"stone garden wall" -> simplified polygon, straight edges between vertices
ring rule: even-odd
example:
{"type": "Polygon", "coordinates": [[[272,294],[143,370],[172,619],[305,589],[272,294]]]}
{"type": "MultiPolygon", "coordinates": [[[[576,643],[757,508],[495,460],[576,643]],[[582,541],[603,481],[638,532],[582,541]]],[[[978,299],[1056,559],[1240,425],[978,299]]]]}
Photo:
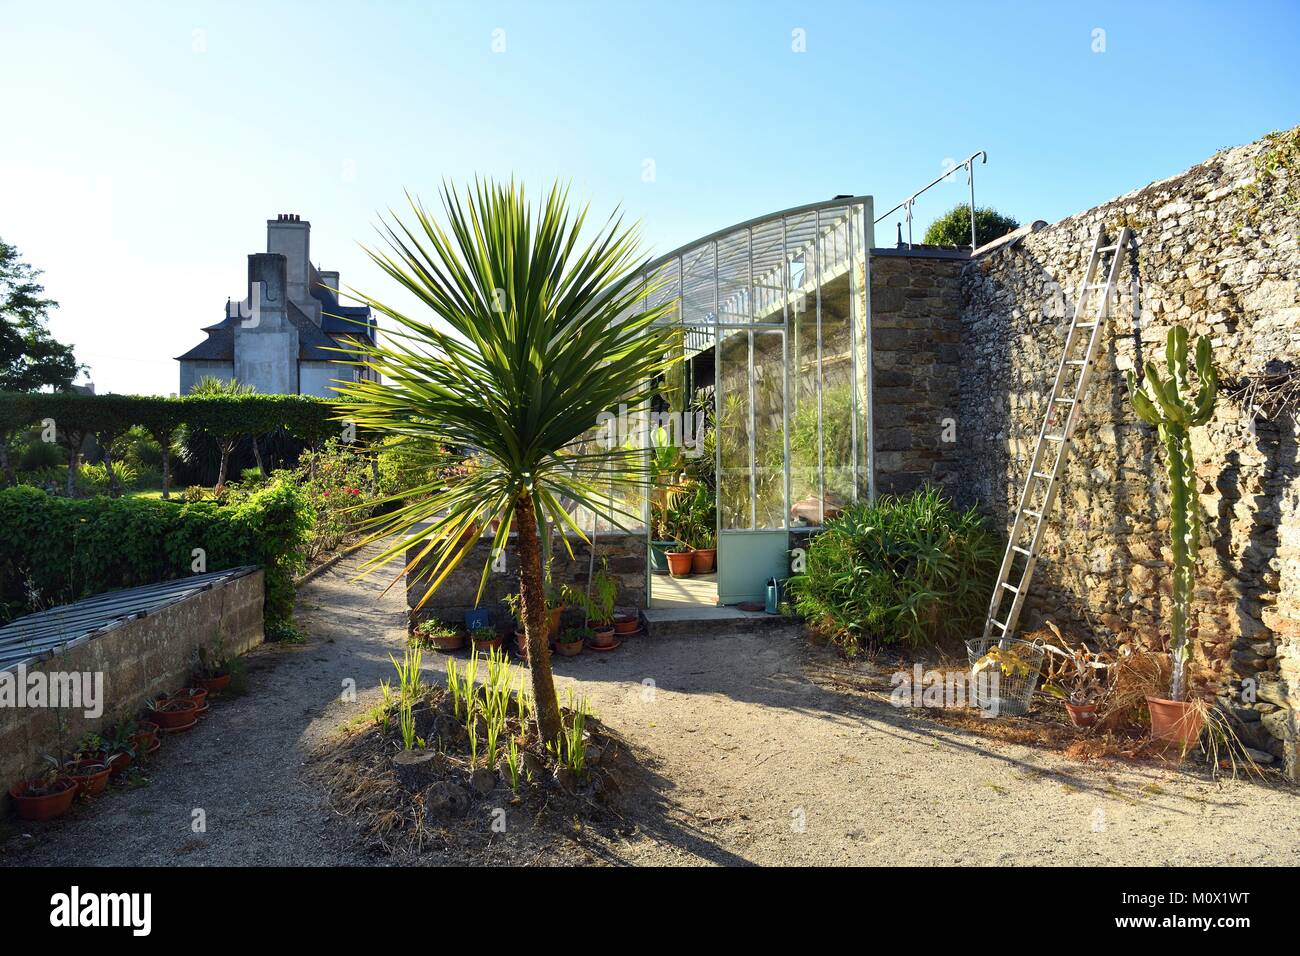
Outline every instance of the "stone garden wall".
{"type": "Polygon", "coordinates": [[[960,460],[955,437],[959,394],[961,275],[967,255],[920,249],[872,249],[870,262],[874,432],[877,494],[903,494],[927,483],[947,488],[956,480],[960,460]]]}
{"type": "MultiPolygon", "coordinates": [[[[644,532],[602,532],[596,539],[596,568],[604,557],[608,562],[608,570],[621,581],[617,606],[625,610],[646,608],[646,537],[644,532]]],[[[464,560],[422,607],[418,615],[460,621],[467,610],[474,608],[483,566],[490,557],[492,539],[484,534],[464,560]]],[[[504,628],[510,621],[509,611],[501,604],[503,597],[518,592],[518,562],[513,534],[500,570],[490,571],[478,606],[489,611],[493,626],[504,628]]],[[[571,559],[557,534],[553,542],[552,574],[556,583],[568,583],[585,590],[591,557],[590,547],[574,535],[567,539],[574,555],[571,559]]],[[[407,574],[407,605],[414,610],[427,591],[427,580],[416,581],[423,563],[407,574]]],[[[418,556],[422,545],[408,549],[408,563],[418,556]]]]}
{"type": "Polygon", "coordinates": [[[1095,231],[1102,224],[1113,239],[1123,224],[1136,231],[1136,256],[1126,263],[1127,284],[1119,294],[1092,383],[1022,624],[1046,617],[1086,626],[1093,634],[1112,637],[1134,632],[1158,639],[1166,629],[1170,577],[1165,469],[1154,431],[1136,420],[1127,401],[1123,373],[1147,360],[1162,362],[1165,334],[1174,321],[1213,339],[1215,361],[1225,387],[1212,422],[1194,433],[1204,534],[1198,570],[1196,613],[1202,659],[1229,686],[1246,743],[1285,762],[1296,777],[1295,703],[1300,697],[1300,446],[1295,418],[1285,412],[1268,421],[1233,398],[1235,383],[1300,362],[1300,209],[1294,195],[1300,175],[1262,171],[1281,155],[1271,140],[1223,151],[1199,166],[1064,220],[966,265],[962,278],[959,446],[963,467],[955,487],[959,501],[976,503],[1008,526],[1022,485],[1095,231]],[[1258,682],[1255,700],[1240,696],[1242,678],[1258,682]]]}

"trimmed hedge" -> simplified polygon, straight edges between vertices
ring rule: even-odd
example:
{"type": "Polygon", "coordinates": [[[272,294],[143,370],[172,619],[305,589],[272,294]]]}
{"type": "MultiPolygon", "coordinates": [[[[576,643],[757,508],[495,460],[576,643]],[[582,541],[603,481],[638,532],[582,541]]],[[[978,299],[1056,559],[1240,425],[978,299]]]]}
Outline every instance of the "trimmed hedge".
{"type": "Polygon", "coordinates": [[[140,498],[107,498],[73,499],[50,496],[30,485],[0,490],[0,615],[7,620],[41,607],[67,603],[90,595],[193,575],[194,548],[204,549],[207,572],[252,564],[264,567],[266,580],[265,620],[269,638],[291,628],[295,577],[305,569],[305,552],[312,519],[305,495],[293,484],[277,481],[235,505],[225,506],[210,502],[180,504],[140,498]]]}

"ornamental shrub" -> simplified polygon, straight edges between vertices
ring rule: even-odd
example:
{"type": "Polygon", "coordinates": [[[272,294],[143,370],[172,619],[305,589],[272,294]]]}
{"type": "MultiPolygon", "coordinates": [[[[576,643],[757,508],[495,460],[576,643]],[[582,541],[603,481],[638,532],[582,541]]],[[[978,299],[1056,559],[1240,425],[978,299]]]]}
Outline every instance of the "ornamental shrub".
{"type": "Polygon", "coordinates": [[[295,577],[305,569],[305,551],[312,518],[303,493],[290,482],[276,482],[227,507],[208,501],[183,504],[144,498],[106,498],[74,499],[52,496],[29,485],[0,490],[0,583],[0,621],[103,592],[192,575],[193,549],[204,549],[207,572],[257,564],[265,570],[265,622],[268,635],[291,628],[295,577]]]}
{"type": "MultiPolygon", "coordinates": [[[[927,244],[942,245],[969,246],[971,240],[970,209],[968,204],[959,204],[930,224],[922,241],[927,244]]],[[[975,207],[976,245],[981,246],[1003,236],[1019,227],[1019,222],[1012,217],[1006,216],[989,207],[975,207]]]]}
{"type": "Polygon", "coordinates": [[[839,517],[831,519],[807,547],[806,571],[789,579],[786,592],[798,613],[852,655],[865,646],[903,642],[914,648],[948,644],[973,636],[982,624],[1001,552],[996,539],[974,508],[961,512],[931,488],[903,497],[885,496],[872,503],[861,502],[846,508],[839,517]]]}

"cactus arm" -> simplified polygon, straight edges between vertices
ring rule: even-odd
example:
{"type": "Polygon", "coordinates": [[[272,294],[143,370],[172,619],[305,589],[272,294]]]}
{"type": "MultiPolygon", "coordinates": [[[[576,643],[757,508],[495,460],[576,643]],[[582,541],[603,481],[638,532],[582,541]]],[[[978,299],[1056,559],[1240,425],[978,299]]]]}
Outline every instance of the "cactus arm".
{"type": "Polygon", "coordinates": [[[1160,424],[1160,417],[1152,401],[1141,388],[1133,371],[1128,371],[1126,378],[1131,402],[1138,417],[1149,425],[1156,426],[1160,424]]]}

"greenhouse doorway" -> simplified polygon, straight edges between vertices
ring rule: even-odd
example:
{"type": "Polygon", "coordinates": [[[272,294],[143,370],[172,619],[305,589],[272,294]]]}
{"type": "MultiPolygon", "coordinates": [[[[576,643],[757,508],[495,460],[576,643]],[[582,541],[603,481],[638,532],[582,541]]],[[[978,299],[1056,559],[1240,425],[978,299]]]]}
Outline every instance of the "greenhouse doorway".
{"type": "Polygon", "coordinates": [[[678,578],[651,571],[650,606],[764,604],[772,581],[782,582],[790,573],[792,544],[851,502],[874,495],[870,389],[869,261],[867,254],[873,238],[871,198],[864,195],[811,204],[753,220],[698,240],[650,264],[648,303],[671,306],[667,321],[681,328],[679,361],[661,387],[661,412],[682,423],[676,436],[659,429],[651,453],[669,467],[659,470],[647,520],[651,568],[667,572],[664,556],[655,556],[668,540],[682,540],[696,550],[716,550],[713,574],[678,578]],[[692,457],[664,447],[673,442],[698,453],[692,457]],[[712,511],[702,523],[701,502],[712,511]]]}

